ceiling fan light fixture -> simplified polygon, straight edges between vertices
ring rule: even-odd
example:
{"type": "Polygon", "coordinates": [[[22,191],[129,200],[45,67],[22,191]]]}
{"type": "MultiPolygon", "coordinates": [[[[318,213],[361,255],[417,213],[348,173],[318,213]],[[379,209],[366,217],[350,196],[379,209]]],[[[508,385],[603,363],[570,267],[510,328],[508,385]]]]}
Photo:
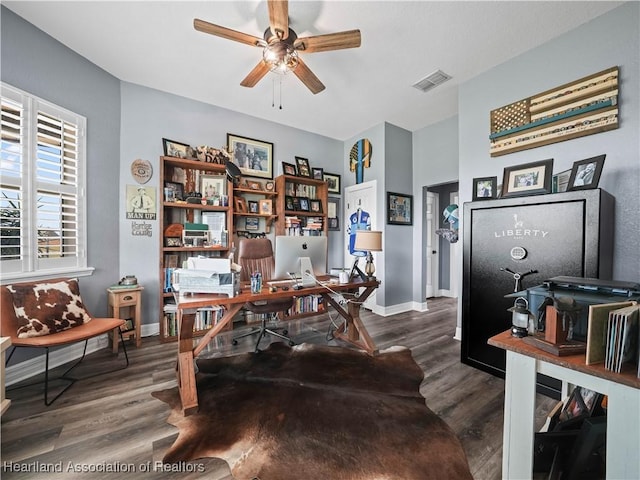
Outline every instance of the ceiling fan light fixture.
{"type": "Polygon", "coordinates": [[[266,46],[263,51],[263,58],[265,62],[269,67],[270,71],[281,74],[285,74],[293,70],[297,67],[299,62],[298,57],[298,53],[291,45],[280,41],[266,46]]]}

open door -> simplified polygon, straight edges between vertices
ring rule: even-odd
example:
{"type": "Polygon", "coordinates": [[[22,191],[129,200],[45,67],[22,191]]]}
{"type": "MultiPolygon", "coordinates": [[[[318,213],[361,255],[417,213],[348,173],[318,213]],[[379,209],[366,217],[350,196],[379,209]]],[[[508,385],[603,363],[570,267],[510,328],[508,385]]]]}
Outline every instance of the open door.
{"type": "Polygon", "coordinates": [[[439,241],[436,232],[438,225],[438,212],[439,208],[438,201],[438,196],[432,192],[427,191],[426,206],[425,210],[426,216],[425,222],[426,226],[426,235],[427,239],[425,259],[426,257],[426,278],[427,282],[426,289],[426,298],[431,298],[438,295],[439,287],[438,281],[439,265],[438,245],[439,241]]]}

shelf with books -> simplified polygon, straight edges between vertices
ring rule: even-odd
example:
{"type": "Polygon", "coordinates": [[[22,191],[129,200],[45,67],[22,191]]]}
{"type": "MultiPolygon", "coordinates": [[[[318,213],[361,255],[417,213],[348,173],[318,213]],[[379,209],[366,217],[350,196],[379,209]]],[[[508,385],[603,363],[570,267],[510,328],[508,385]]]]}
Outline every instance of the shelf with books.
{"type": "Polygon", "coordinates": [[[276,210],[278,214],[276,222],[276,235],[327,235],[327,203],[328,187],[325,181],[289,175],[282,175],[277,177],[275,182],[278,195],[276,201],[276,210]]]}
{"type": "MultiPolygon", "coordinates": [[[[159,198],[162,198],[159,220],[161,262],[159,270],[159,295],[160,337],[161,341],[169,341],[177,339],[169,330],[175,320],[175,306],[171,288],[173,271],[182,266],[187,259],[194,256],[227,257],[231,243],[230,233],[233,229],[233,184],[227,176],[225,165],[163,156],[160,157],[159,198]]],[[[208,329],[204,328],[196,333],[202,334],[208,329]]]]}

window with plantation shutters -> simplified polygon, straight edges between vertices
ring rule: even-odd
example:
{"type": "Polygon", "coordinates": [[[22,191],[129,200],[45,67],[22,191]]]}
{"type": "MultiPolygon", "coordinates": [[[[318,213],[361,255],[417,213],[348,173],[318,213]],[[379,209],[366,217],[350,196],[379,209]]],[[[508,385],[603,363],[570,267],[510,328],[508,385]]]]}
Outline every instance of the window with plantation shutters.
{"type": "Polygon", "coordinates": [[[86,205],[84,191],[85,143],[84,135],[86,124],[85,118],[2,83],[2,111],[0,161],[1,190],[0,197],[0,268],[3,278],[37,277],[79,273],[86,268],[86,205]]]}

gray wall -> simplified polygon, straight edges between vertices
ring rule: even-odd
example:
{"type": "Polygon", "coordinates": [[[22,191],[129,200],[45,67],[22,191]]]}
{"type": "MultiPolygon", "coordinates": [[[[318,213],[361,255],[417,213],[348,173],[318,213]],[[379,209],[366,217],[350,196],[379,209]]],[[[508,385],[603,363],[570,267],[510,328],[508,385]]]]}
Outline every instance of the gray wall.
{"type": "Polygon", "coordinates": [[[2,81],[86,117],[87,121],[87,190],[90,194],[87,199],[88,266],[96,268],[93,276],[80,278],[82,298],[94,316],[104,316],[107,312],[107,296],[104,289],[119,279],[118,259],[120,254],[118,211],[117,204],[120,188],[119,182],[120,104],[120,81],[72,51],[3,6],[1,10],[1,77],[2,81]]]}
{"type": "Polygon", "coordinates": [[[571,168],[573,162],[603,153],[607,155],[599,186],[615,197],[614,259],[613,278],[626,281],[640,281],[640,256],[637,251],[640,240],[640,167],[640,34],[640,2],[630,2],[544,45],[499,66],[463,84],[459,91],[460,145],[460,184],[461,202],[471,201],[472,197],[471,185],[474,177],[497,175],[501,180],[504,167],[554,157],[554,173],[571,168]],[[620,128],[610,131],[493,158],[489,154],[488,128],[490,110],[569,82],[616,65],[620,67],[620,128]]]}
{"type": "Polygon", "coordinates": [[[423,303],[426,298],[426,264],[428,257],[426,250],[426,226],[424,222],[426,199],[423,188],[458,181],[458,117],[455,116],[424,128],[413,133],[413,190],[415,197],[416,210],[414,216],[413,258],[415,259],[412,274],[413,281],[412,292],[414,302],[423,303]]]}
{"type": "MultiPolygon", "coordinates": [[[[337,140],[266,121],[232,111],[134,84],[122,82],[122,120],[120,177],[119,210],[121,255],[119,267],[121,274],[135,274],[145,289],[143,295],[143,324],[156,324],[159,320],[159,243],[158,220],[146,222],[151,224],[152,236],[132,236],[131,231],[132,220],[125,219],[125,189],[127,184],[135,184],[130,172],[131,162],[138,158],[149,160],[154,167],[154,175],[146,185],[158,188],[159,158],[162,154],[162,137],[194,146],[205,145],[219,148],[227,144],[227,132],[274,143],[274,177],[282,173],[281,162],[295,163],[295,155],[308,158],[312,167],[321,167],[332,173],[342,173],[342,142],[337,140]]],[[[341,265],[341,245],[330,241],[329,266],[341,265]]]]}

